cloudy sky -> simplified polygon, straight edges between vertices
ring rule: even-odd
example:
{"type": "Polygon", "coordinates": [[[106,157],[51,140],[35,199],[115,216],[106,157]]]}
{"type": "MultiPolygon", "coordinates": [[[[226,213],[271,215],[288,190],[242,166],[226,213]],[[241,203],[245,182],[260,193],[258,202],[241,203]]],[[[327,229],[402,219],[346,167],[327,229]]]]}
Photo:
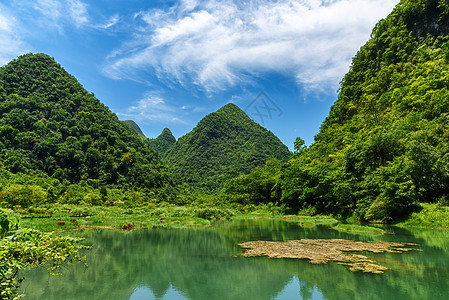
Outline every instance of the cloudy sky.
{"type": "Polygon", "coordinates": [[[189,132],[202,117],[230,102],[235,103],[257,122],[273,132],[292,150],[294,139],[300,135],[309,145],[336,98],[340,80],[349,69],[352,57],[368,39],[375,24],[390,13],[399,0],[210,0],[181,0],[177,1],[147,0],[5,0],[0,2],[0,65],[24,53],[45,53],[51,56],[122,119],[134,119],[148,137],[155,137],[167,126],[177,138],[189,132]]]}

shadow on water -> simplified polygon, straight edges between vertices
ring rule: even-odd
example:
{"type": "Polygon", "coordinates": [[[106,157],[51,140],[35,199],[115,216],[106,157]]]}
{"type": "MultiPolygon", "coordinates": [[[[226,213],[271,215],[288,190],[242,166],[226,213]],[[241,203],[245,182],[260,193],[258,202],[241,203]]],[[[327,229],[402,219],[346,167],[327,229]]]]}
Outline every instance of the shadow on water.
{"type": "Polygon", "coordinates": [[[449,278],[449,235],[446,231],[430,230],[409,230],[393,228],[395,234],[383,235],[371,235],[340,232],[323,226],[302,227],[290,222],[259,219],[261,220],[240,220],[221,222],[210,228],[134,230],[130,232],[108,231],[89,231],[79,232],[93,247],[87,254],[89,268],[75,265],[65,267],[62,276],[55,277],[47,275],[44,268],[27,271],[22,287],[27,296],[23,299],[128,299],[132,300],[151,299],[437,299],[445,299],[449,292],[447,285],[449,278]],[[273,240],[278,241],[303,238],[338,238],[365,241],[374,240],[418,243],[421,250],[400,254],[377,254],[363,253],[379,263],[392,269],[381,275],[354,273],[335,263],[323,265],[313,265],[304,260],[286,259],[270,259],[266,257],[243,258],[238,255],[243,251],[237,244],[244,241],[257,240],[273,240]]]}

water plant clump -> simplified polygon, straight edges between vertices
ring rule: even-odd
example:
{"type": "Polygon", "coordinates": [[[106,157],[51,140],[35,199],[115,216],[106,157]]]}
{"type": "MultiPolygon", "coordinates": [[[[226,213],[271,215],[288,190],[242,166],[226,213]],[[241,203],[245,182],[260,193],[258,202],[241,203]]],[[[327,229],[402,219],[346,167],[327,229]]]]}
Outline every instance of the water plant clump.
{"type": "Polygon", "coordinates": [[[370,273],[380,274],[389,269],[386,267],[378,264],[373,260],[364,255],[350,253],[365,251],[376,253],[401,253],[419,249],[409,248],[418,244],[406,243],[380,242],[369,241],[371,242],[363,242],[341,239],[303,239],[299,240],[292,240],[284,242],[264,241],[251,241],[238,244],[246,250],[242,255],[246,257],[263,256],[267,256],[271,258],[285,258],[306,259],[313,264],[325,264],[330,261],[349,266],[349,270],[354,272],[359,271],[370,273]]]}

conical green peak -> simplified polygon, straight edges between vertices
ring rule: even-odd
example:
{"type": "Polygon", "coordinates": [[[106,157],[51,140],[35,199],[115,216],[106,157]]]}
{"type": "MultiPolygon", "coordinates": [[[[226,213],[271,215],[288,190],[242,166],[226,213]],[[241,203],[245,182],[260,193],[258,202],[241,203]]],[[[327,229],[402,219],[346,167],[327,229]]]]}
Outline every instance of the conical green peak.
{"type": "Polygon", "coordinates": [[[156,151],[159,155],[163,157],[168,149],[176,142],[176,140],[169,128],[164,128],[162,132],[158,137],[150,139],[147,139],[145,142],[156,151]]]}
{"type": "Polygon", "coordinates": [[[272,157],[284,161],[290,157],[290,151],[275,135],[252,120],[237,105],[229,103],[218,110],[205,116],[192,131],[179,139],[165,154],[165,159],[173,169],[184,180],[192,185],[210,189],[220,188],[225,181],[242,173],[248,173],[254,168],[263,164],[272,157]]]}
{"type": "Polygon", "coordinates": [[[145,136],[138,124],[135,121],[131,120],[124,120],[123,122],[129,126],[137,135],[143,138],[145,138],[145,136]]]}
{"type": "Polygon", "coordinates": [[[98,185],[116,185],[126,182],[129,187],[146,187],[151,188],[163,186],[165,167],[160,161],[155,152],[143,143],[142,139],[135,134],[92,94],[86,91],[81,84],[52,58],[45,54],[30,54],[21,56],[0,68],[0,131],[9,133],[0,137],[0,148],[3,149],[1,162],[9,172],[44,173],[61,181],[67,180],[72,183],[91,181],[98,185]],[[150,174],[159,173],[163,177],[148,180],[150,174]],[[18,143],[17,135],[21,137],[18,143]]]}
{"type": "Polygon", "coordinates": [[[172,136],[174,139],[174,137],[170,129],[168,128],[164,128],[162,132],[159,136],[172,136]]]}

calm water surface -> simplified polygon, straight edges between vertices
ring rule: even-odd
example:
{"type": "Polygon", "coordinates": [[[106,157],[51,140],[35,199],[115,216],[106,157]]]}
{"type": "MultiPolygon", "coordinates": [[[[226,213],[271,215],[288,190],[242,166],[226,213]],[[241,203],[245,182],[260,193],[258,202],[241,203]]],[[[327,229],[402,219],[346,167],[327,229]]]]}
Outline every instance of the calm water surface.
{"type": "Polygon", "coordinates": [[[38,299],[103,299],[132,300],[167,299],[362,299],[449,299],[449,231],[430,230],[390,229],[393,234],[379,235],[344,233],[325,227],[302,227],[294,223],[259,219],[255,220],[237,220],[219,223],[211,227],[190,229],[157,229],[126,232],[108,230],[79,232],[93,248],[86,252],[89,268],[78,265],[65,266],[62,276],[49,276],[43,268],[31,270],[23,274],[26,278],[21,287],[26,294],[25,300],[38,299]],[[286,259],[271,259],[264,257],[245,258],[238,255],[243,252],[237,243],[252,240],[273,240],[278,241],[303,238],[340,238],[361,241],[375,240],[380,241],[410,242],[419,244],[418,248],[422,250],[399,254],[365,254],[392,269],[381,275],[354,273],[335,263],[323,265],[313,265],[304,260],[286,259]]]}

